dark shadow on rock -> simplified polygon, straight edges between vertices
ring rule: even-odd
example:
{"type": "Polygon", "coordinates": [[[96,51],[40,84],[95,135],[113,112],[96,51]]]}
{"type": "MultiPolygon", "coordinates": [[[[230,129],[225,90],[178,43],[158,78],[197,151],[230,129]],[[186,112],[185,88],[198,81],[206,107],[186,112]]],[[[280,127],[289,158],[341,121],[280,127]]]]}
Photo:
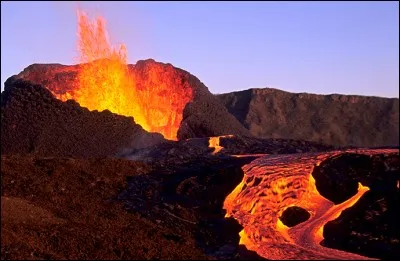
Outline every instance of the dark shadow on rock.
{"type": "Polygon", "coordinates": [[[246,90],[241,92],[241,95],[235,95],[236,93],[237,92],[233,92],[228,94],[224,94],[216,95],[225,105],[229,112],[237,118],[241,124],[243,124],[248,130],[250,126],[248,122],[246,122],[246,118],[247,116],[250,112],[250,105],[251,101],[254,96],[253,92],[250,90],[246,90]]]}
{"type": "Polygon", "coordinates": [[[216,136],[233,134],[236,135],[252,136],[246,128],[231,114],[228,111],[219,100],[217,97],[210,93],[207,87],[195,77],[191,76],[189,79],[190,85],[192,86],[194,94],[193,100],[186,105],[183,111],[183,117],[177,135],[179,140],[182,140],[190,138],[216,136]]]}

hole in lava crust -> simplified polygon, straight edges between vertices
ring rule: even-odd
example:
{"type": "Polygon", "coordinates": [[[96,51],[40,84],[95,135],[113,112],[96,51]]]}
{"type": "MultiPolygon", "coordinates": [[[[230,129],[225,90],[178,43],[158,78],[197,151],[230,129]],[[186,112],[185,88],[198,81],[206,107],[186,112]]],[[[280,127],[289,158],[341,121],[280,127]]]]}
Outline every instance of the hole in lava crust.
{"type": "Polygon", "coordinates": [[[368,186],[363,178],[365,171],[372,168],[372,163],[368,155],[364,155],[352,153],[345,153],[338,156],[332,157],[324,161],[313,169],[312,175],[316,183],[316,188],[320,194],[322,196],[336,204],[344,202],[356,194],[358,190],[358,183],[359,181],[364,185],[368,186]]]}
{"type": "Polygon", "coordinates": [[[283,224],[289,227],[292,227],[297,225],[308,220],[311,216],[309,212],[302,208],[297,206],[291,206],[284,210],[280,218],[283,224]]]}

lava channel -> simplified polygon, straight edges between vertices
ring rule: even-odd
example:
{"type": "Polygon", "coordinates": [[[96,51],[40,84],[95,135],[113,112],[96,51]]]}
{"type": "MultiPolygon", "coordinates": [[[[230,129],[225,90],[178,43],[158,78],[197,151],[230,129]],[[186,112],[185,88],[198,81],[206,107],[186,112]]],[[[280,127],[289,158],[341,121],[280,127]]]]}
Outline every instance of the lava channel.
{"type": "Polygon", "coordinates": [[[268,155],[257,159],[242,167],[245,174],[242,181],[225,200],[224,207],[227,211],[226,216],[235,218],[243,226],[243,230],[239,233],[240,239],[239,244],[243,244],[250,250],[256,251],[262,257],[269,259],[361,259],[367,260],[372,259],[363,256],[321,246],[320,243],[323,239],[323,227],[328,221],[336,219],[342,211],[354,205],[358,200],[368,189],[360,184],[357,194],[343,203],[336,205],[319,194],[316,188],[314,179],[311,174],[314,168],[327,158],[341,154],[345,152],[371,155],[375,154],[396,152],[399,150],[379,149],[374,150],[364,149],[337,151],[318,153],[304,153],[285,155],[268,155]],[[284,210],[292,206],[300,207],[310,212],[310,218],[306,221],[290,228],[284,225],[279,218],[284,210]]]}

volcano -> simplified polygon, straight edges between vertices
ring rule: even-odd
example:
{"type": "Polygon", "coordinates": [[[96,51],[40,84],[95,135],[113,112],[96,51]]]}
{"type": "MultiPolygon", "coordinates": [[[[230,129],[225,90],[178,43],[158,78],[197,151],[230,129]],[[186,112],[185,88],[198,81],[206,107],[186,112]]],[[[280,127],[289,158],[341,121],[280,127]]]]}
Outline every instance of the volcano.
{"type": "Polygon", "coordinates": [[[15,77],[47,88],[57,99],[64,101],[72,99],[91,111],[96,110],[100,111],[107,110],[117,114],[134,118],[135,123],[139,124],[147,131],[160,133],[167,139],[172,140],[229,134],[235,134],[250,135],[246,129],[231,115],[197,78],[187,72],[167,64],[158,63],[153,60],[139,61],[134,65],[127,64],[127,50],[125,45],[113,46],[110,42],[106,28],[106,21],[100,16],[91,21],[83,11],[78,10],[78,64],[74,66],[65,66],[57,64],[36,64],[29,66],[15,77]]]}
{"type": "MultiPolygon", "coordinates": [[[[86,127],[90,125],[90,120],[82,118],[78,120],[74,115],[84,116],[99,122],[108,122],[101,119],[106,115],[111,116],[112,112],[108,109],[102,112],[85,108],[72,99],[65,101],[64,97],[75,90],[80,65],[72,66],[66,66],[55,64],[34,64],[24,69],[21,73],[10,78],[5,84],[5,90],[2,94],[2,153],[20,150],[27,152],[37,150],[52,153],[56,150],[73,155],[74,151],[83,150],[87,146],[91,147],[98,146],[95,138],[86,127]],[[35,143],[44,146],[39,140],[45,136],[47,146],[42,149],[35,148],[35,143]],[[20,120],[14,117],[25,117],[26,124],[14,124],[20,120]],[[71,137],[60,143],[59,138],[66,135],[71,137]],[[45,126],[60,128],[60,131],[50,130],[45,126]],[[61,149],[63,143],[70,143],[65,150],[61,149]],[[71,127],[65,122],[73,122],[76,127],[71,127]],[[29,112],[22,112],[23,108],[29,108],[29,112]],[[75,110],[75,114],[69,112],[75,110]]],[[[137,61],[137,65],[128,65],[131,74],[135,76],[137,86],[146,90],[151,89],[155,83],[148,76],[152,75],[160,81],[165,81],[162,86],[169,86],[175,82],[179,83],[177,88],[191,88],[193,95],[193,99],[185,105],[182,114],[182,121],[178,123],[179,129],[174,129],[176,133],[176,138],[180,140],[229,134],[240,135],[246,137],[251,135],[227,110],[209,90],[196,77],[185,71],[174,67],[169,64],[158,63],[153,60],[137,61]]],[[[104,147],[108,148],[99,149],[97,155],[113,155],[124,148],[138,148],[146,146],[150,146],[163,139],[162,137],[156,138],[156,133],[164,134],[166,130],[171,136],[165,135],[174,140],[172,133],[173,125],[166,123],[165,128],[151,128],[155,131],[151,142],[143,136],[150,137],[141,125],[136,124],[136,118],[130,116],[130,123],[127,123],[127,117],[123,115],[113,117],[120,119],[125,119],[125,127],[121,129],[115,128],[109,131],[110,139],[106,142],[107,130],[103,132],[104,147]],[[131,134],[136,131],[128,130],[130,124],[132,129],[142,129],[141,134],[131,134]],[[111,139],[113,133],[121,138],[111,139]],[[113,140],[120,145],[110,145],[113,140]]],[[[156,115],[161,115],[165,108],[158,110],[160,105],[156,97],[149,96],[148,102],[144,103],[145,109],[156,115]]],[[[147,93],[164,99],[172,100],[176,98],[166,96],[170,93],[165,91],[158,94],[147,93]]],[[[93,95],[95,100],[99,97],[100,101],[106,94],[99,93],[93,95]]],[[[179,113],[169,109],[167,114],[171,115],[179,113]]],[[[76,155],[82,156],[86,153],[80,152],[76,155]]],[[[115,126],[116,123],[108,126],[115,126]]],[[[137,107],[133,107],[134,112],[137,107]]]]}
{"type": "MultiPolygon", "coordinates": [[[[174,108],[166,107],[162,108],[159,100],[162,99],[170,101],[179,100],[181,95],[187,95],[184,93],[173,94],[173,88],[178,89],[188,89],[193,94],[191,101],[186,103],[182,111],[182,121],[175,124],[176,128],[174,134],[170,131],[167,135],[161,127],[154,127],[147,130],[164,134],[164,138],[177,139],[184,139],[198,137],[205,137],[232,134],[252,136],[227,110],[215,96],[209,92],[208,88],[197,78],[184,70],[174,67],[170,64],[165,64],[149,60],[138,61],[135,65],[128,65],[129,73],[135,80],[137,88],[145,92],[141,98],[144,103],[142,104],[143,108],[139,105],[132,107],[132,111],[138,110],[147,111],[144,115],[154,121],[158,120],[157,115],[169,115],[175,113],[174,108]],[[160,86],[161,90],[155,90],[153,86],[160,86]],[[148,115],[153,112],[156,116],[148,115]]],[[[56,64],[34,64],[29,66],[16,76],[16,79],[22,79],[31,83],[40,85],[46,88],[56,97],[64,101],[78,88],[75,86],[79,85],[78,76],[80,69],[80,65],[72,66],[68,66],[56,64]]],[[[107,96],[109,92],[102,93],[102,87],[98,86],[97,93],[93,91],[92,100],[100,99],[107,96]]],[[[116,91],[121,91],[126,90],[128,94],[134,90],[121,89],[116,91]]],[[[140,118],[139,120],[134,117],[135,122],[140,123],[140,118]]],[[[126,94],[120,93],[121,97],[126,94]]],[[[173,103],[167,102],[170,106],[173,103]]],[[[118,110],[113,112],[118,114],[118,110]]],[[[167,122],[164,126],[169,126],[167,122]]]]}
{"type": "MultiPolygon", "coordinates": [[[[83,12],[78,12],[78,35],[79,61],[76,65],[46,64],[33,64],[6,80],[1,100],[1,259],[134,259],[157,260],[171,259],[234,260],[295,259],[367,259],[400,257],[398,212],[400,187],[400,161],[398,148],[345,148],[350,145],[393,145],[399,127],[383,131],[379,124],[381,138],[373,139],[373,134],[355,134],[339,140],[329,130],[341,126],[324,124],[322,115],[304,113],[311,108],[329,111],[331,104],[310,101],[306,107],[302,101],[281,96],[267,97],[282,110],[270,107],[262,95],[243,99],[235,94],[214,96],[201,81],[187,71],[150,59],[127,65],[127,46],[111,47],[103,19],[99,18],[92,24],[83,12]],[[296,114],[296,108],[319,126],[311,133],[295,126],[306,122],[296,114]],[[275,115],[265,113],[264,101],[280,120],[269,126],[264,119],[275,115]]],[[[384,101],[376,106],[333,95],[341,100],[342,120],[362,122],[365,117],[359,110],[371,112],[376,108],[383,108],[381,116],[385,122],[398,113],[398,103],[384,101]],[[351,118],[345,108],[348,102],[359,104],[351,118]]],[[[371,130],[370,124],[359,125],[366,133],[371,130]]]]}

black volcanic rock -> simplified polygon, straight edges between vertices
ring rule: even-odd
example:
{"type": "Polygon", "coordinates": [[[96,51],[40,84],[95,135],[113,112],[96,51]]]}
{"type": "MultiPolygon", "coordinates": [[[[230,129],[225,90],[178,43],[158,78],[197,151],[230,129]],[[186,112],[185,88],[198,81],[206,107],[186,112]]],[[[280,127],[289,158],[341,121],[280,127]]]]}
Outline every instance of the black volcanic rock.
{"type": "Polygon", "coordinates": [[[263,138],[302,139],[337,146],[365,146],[369,147],[388,146],[399,146],[399,99],[336,94],[328,95],[320,95],[304,93],[292,93],[270,88],[264,89],[255,89],[216,95],[228,110],[232,114],[256,137],[263,138]]]}
{"type": "Polygon", "coordinates": [[[223,148],[221,151],[222,154],[236,154],[240,155],[247,154],[286,154],[308,152],[312,152],[333,150],[335,148],[332,146],[303,140],[283,139],[275,139],[269,138],[263,139],[251,137],[236,135],[238,136],[225,136],[219,138],[219,143],[223,148]]]}
{"type": "Polygon", "coordinates": [[[347,154],[324,161],[321,165],[321,169],[317,170],[319,175],[312,174],[316,180],[317,189],[322,195],[326,194],[329,200],[343,201],[344,197],[339,195],[343,194],[348,198],[354,194],[354,186],[358,181],[370,188],[353,206],[343,211],[337,219],[328,222],[324,227],[323,232],[324,240],[322,244],[327,247],[335,248],[360,254],[365,256],[385,259],[400,257],[400,230],[399,221],[400,191],[399,187],[400,179],[400,157],[398,153],[380,154],[362,157],[358,154],[347,154]],[[321,186],[321,179],[326,180],[321,186]],[[340,182],[344,182],[341,186],[337,186],[340,182]]]}
{"type": "Polygon", "coordinates": [[[358,182],[374,191],[385,191],[396,186],[397,182],[400,178],[399,165],[400,167],[400,159],[398,155],[377,155],[371,156],[352,153],[345,153],[326,160],[314,168],[312,175],[316,181],[316,188],[321,195],[336,204],[340,204],[355,195],[358,190],[358,182]]]}
{"type": "Polygon", "coordinates": [[[141,148],[153,145],[165,141],[160,134],[146,132],[141,126],[135,123],[132,117],[127,117],[114,114],[109,111],[97,112],[91,112],[86,108],[82,108],[73,99],[63,102],[57,99],[45,88],[39,85],[35,85],[12,76],[5,82],[5,90],[1,95],[1,154],[26,153],[35,153],[39,155],[56,156],[76,156],[87,157],[110,156],[120,152],[124,147],[141,148]]]}
{"type": "Polygon", "coordinates": [[[400,200],[400,194],[399,189],[392,189],[388,191],[368,191],[361,197],[357,203],[350,208],[343,211],[339,218],[329,222],[324,226],[323,233],[324,238],[323,246],[329,247],[351,252],[358,253],[365,256],[383,259],[393,259],[397,260],[400,256],[400,226],[399,222],[400,218],[399,212],[400,200]]]}
{"type": "MultiPolygon", "coordinates": [[[[156,74],[157,80],[166,83],[173,83],[183,88],[187,86],[191,88],[193,92],[193,100],[187,104],[183,112],[183,119],[177,134],[177,139],[184,139],[198,137],[204,137],[231,134],[251,136],[247,129],[231,115],[217,97],[210,93],[207,87],[197,78],[188,72],[168,64],[157,62],[151,59],[138,61],[135,65],[128,65],[129,71],[135,78],[136,84],[142,88],[150,88],[154,82],[151,75],[156,74]]],[[[77,87],[77,75],[80,65],[69,66],[57,64],[32,64],[16,76],[36,84],[40,84],[57,94],[63,94],[72,90],[77,87]]]]}
{"type": "Polygon", "coordinates": [[[185,140],[181,140],[176,142],[172,141],[165,142],[148,148],[135,149],[127,148],[116,156],[123,158],[141,161],[164,166],[171,165],[179,165],[184,164],[196,158],[203,157],[208,158],[216,156],[222,158],[234,155],[241,155],[251,157],[257,157],[250,154],[287,154],[303,152],[309,152],[328,151],[333,149],[333,147],[312,142],[292,140],[276,139],[260,139],[243,136],[235,136],[231,135],[229,136],[219,137],[219,143],[222,149],[215,153],[215,148],[209,146],[210,138],[194,138],[185,140]]]}
{"type": "Polygon", "coordinates": [[[340,204],[355,195],[358,190],[359,172],[371,168],[371,161],[369,156],[351,153],[346,153],[338,156],[330,158],[321,163],[320,166],[316,166],[313,170],[312,175],[316,181],[316,188],[321,195],[336,204],[340,204]]]}

